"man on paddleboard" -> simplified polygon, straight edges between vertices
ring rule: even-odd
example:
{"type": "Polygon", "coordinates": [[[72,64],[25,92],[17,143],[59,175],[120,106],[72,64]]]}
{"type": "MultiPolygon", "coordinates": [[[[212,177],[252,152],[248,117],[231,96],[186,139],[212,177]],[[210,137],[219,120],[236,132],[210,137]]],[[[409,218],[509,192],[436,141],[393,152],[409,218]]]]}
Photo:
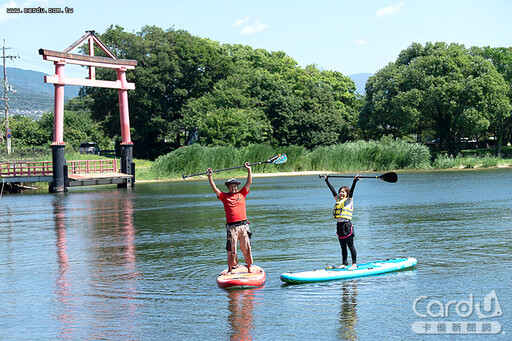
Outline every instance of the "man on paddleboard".
{"type": "Polygon", "coordinates": [[[247,265],[248,272],[251,272],[250,267],[253,263],[250,240],[251,234],[249,227],[249,223],[246,216],[246,202],[245,198],[249,192],[252,181],[252,170],[248,161],[244,165],[248,172],[246,185],[239,191],[238,189],[240,182],[233,178],[224,183],[228,189],[227,193],[219,190],[212,179],[212,168],[207,168],[207,174],[210,185],[217,196],[223,203],[226,216],[226,222],[227,242],[226,244],[228,269],[229,274],[235,268],[239,266],[237,256],[237,243],[239,243],[247,265]]]}

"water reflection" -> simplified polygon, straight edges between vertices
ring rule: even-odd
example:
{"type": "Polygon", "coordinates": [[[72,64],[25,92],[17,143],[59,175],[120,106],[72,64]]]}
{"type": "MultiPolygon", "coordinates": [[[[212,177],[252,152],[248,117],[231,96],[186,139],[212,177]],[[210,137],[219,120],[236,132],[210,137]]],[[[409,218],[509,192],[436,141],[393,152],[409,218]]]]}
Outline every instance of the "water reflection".
{"type": "Polygon", "coordinates": [[[52,201],[54,222],[55,226],[58,267],[58,274],[56,278],[56,289],[57,301],[62,304],[62,310],[57,313],[57,318],[61,324],[61,329],[60,334],[67,339],[73,331],[71,327],[74,323],[75,318],[73,314],[73,301],[77,299],[72,294],[72,289],[69,277],[71,270],[67,247],[67,242],[65,216],[65,205],[61,197],[60,199],[52,201]]]}
{"type": "MultiPolygon", "coordinates": [[[[0,201],[0,340],[150,340],[278,340],[299,339],[328,340],[415,339],[410,329],[415,315],[410,306],[418,296],[425,295],[444,303],[467,298],[469,294],[481,298],[494,289],[502,307],[512,306],[510,291],[511,248],[510,244],[512,193],[510,186],[512,169],[481,172],[428,172],[401,174],[398,184],[362,181],[358,199],[357,244],[362,259],[370,261],[400,256],[415,256],[419,263],[415,270],[345,281],[290,286],[282,284],[278,277],[281,272],[318,269],[339,256],[339,247],[332,238],[332,226],[328,216],[324,184],[315,177],[258,178],[248,209],[255,231],[258,264],[267,270],[268,281],[264,289],[224,292],[215,285],[215,275],[225,267],[225,255],[221,250],[225,244],[224,213],[211,196],[211,189],[205,181],[140,184],[134,191],[76,188],[66,194],[9,195],[0,201]],[[478,196],[467,194],[477,188],[478,196]]],[[[512,325],[511,314],[504,314],[497,320],[502,326],[512,325]]]]}
{"type": "MultiPolygon", "coordinates": [[[[56,286],[56,300],[59,304],[55,316],[60,323],[59,330],[62,338],[74,338],[85,330],[79,330],[81,325],[109,326],[115,320],[125,327],[117,332],[118,337],[129,338],[139,333],[136,329],[139,304],[136,300],[138,293],[137,287],[140,276],[137,265],[135,241],[134,210],[133,196],[121,191],[117,191],[105,196],[62,196],[52,201],[54,226],[55,230],[58,272],[55,279],[56,286]],[[106,305],[105,300],[115,298],[106,305]]],[[[88,330],[86,337],[105,338],[104,332],[88,330]]]]}
{"type": "Polygon", "coordinates": [[[261,288],[248,290],[235,290],[228,292],[228,296],[229,300],[228,305],[228,309],[230,313],[228,317],[229,327],[230,325],[229,334],[230,340],[252,340],[253,338],[252,332],[254,319],[253,316],[253,312],[255,304],[255,300],[257,299],[255,292],[261,288]]]}
{"type": "Polygon", "coordinates": [[[356,325],[358,317],[357,316],[357,299],[358,291],[357,286],[355,281],[342,281],[341,303],[340,316],[339,338],[343,340],[357,340],[357,332],[356,325]]]}

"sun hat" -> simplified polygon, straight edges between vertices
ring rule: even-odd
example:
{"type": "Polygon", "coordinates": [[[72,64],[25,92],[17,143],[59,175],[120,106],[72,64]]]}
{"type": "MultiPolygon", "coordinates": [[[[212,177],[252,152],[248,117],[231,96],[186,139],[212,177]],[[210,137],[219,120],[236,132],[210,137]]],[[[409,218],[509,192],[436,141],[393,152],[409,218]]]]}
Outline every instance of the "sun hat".
{"type": "Polygon", "coordinates": [[[240,186],[240,182],[239,182],[234,178],[232,178],[225,182],[225,185],[228,186],[234,184],[238,186],[239,184],[240,186]]]}

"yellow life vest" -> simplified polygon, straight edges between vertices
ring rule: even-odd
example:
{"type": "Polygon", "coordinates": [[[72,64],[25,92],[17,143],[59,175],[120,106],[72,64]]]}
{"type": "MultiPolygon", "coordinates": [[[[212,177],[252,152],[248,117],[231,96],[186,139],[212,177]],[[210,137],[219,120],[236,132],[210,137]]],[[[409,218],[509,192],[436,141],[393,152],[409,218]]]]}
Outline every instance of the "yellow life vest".
{"type": "Polygon", "coordinates": [[[333,216],[334,219],[340,218],[350,220],[352,219],[353,205],[352,200],[350,200],[349,204],[345,206],[345,202],[346,202],[348,198],[346,197],[344,198],[336,201],[336,203],[334,207],[333,216]]]}

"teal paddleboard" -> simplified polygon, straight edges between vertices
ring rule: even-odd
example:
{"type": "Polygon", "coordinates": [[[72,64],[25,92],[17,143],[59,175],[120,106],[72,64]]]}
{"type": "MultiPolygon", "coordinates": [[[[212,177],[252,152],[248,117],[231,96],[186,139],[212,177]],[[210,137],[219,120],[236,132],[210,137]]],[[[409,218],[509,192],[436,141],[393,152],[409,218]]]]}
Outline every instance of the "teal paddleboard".
{"type": "Polygon", "coordinates": [[[373,262],[358,265],[356,269],[352,270],[344,269],[329,268],[318,270],[299,272],[287,272],[280,275],[281,280],[288,283],[300,283],[319,282],[346,279],[359,277],[376,275],[384,273],[396,271],[413,267],[417,264],[417,259],[410,257],[408,258],[399,258],[373,262]]]}

